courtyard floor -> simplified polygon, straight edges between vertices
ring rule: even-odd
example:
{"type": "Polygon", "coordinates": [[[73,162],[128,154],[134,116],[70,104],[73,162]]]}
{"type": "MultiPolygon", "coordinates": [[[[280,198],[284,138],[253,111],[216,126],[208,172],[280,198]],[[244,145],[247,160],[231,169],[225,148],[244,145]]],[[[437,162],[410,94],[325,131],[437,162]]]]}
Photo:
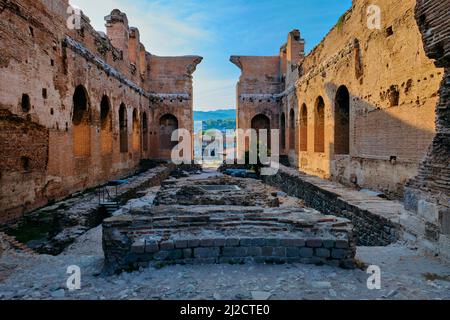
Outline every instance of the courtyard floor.
{"type": "MultiPolygon", "coordinates": [[[[260,265],[256,264],[238,265],[180,265],[168,266],[160,269],[150,268],[142,269],[136,272],[107,277],[101,275],[103,264],[102,235],[102,227],[100,226],[85,233],[61,254],[57,256],[41,255],[29,255],[11,250],[7,250],[0,259],[0,299],[72,299],[105,300],[109,299],[196,300],[212,299],[219,300],[245,300],[249,299],[262,300],[304,300],[379,299],[450,299],[450,266],[432,257],[425,257],[399,243],[386,247],[357,247],[357,257],[362,269],[346,270],[334,267],[296,264],[284,265],[260,265]],[[81,290],[67,291],[66,284],[68,277],[67,268],[75,264],[81,268],[81,290]],[[366,285],[370,275],[365,271],[368,265],[378,265],[381,270],[381,290],[369,290],[366,285]]],[[[142,198],[130,201],[122,210],[126,212],[148,204],[154,197],[159,188],[150,188],[142,198]]],[[[212,170],[198,178],[216,174],[212,170]]]]}

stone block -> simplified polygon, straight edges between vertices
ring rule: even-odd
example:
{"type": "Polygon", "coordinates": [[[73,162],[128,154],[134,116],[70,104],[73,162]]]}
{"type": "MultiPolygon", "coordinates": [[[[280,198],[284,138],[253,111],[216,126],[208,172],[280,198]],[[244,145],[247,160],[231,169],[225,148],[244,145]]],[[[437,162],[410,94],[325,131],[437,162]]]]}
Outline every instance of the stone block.
{"type": "Polygon", "coordinates": [[[196,248],[200,246],[200,240],[198,239],[192,239],[188,240],[188,247],[191,248],[196,248]]]}
{"type": "Polygon", "coordinates": [[[262,255],[262,251],[261,247],[248,247],[247,250],[247,255],[251,257],[257,257],[262,255]]]}
{"type": "Polygon", "coordinates": [[[240,242],[241,246],[244,247],[261,247],[265,245],[266,244],[266,240],[262,238],[242,238],[240,242]]]}
{"type": "Polygon", "coordinates": [[[154,255],[154,259],[158,261],[162,261],[169,260],[170,258],[171,251],[159,251],[154,255]]]}
{"type": "Polygon", "coordinates": [[[274,247],[282,245],[281,244],[281,240],[278,238],[269,238],[264,242],[266,242],[266,246],[270,247],[274,247]]]}
{"type": "Polygon", "coordinates": [[[312,248],[318,248],[322,247],[323,243],[321,239],[308,239],[306,243],[307,247],[312,248]]]}
{"type": "Polygon", "coordinates": [[[266,245],[266,239],[262,238],[254,238],[252,242],[253,244],[253,246],[258,247],[262,247],[266,245]]]}
{"type": "Polygon", "coordinates": [[[175,240],[175,248],[179,249],[183,249],[188,247],[188,241],[186,240],[175,240]]]}
{"type": "Polygon", "coordinates": [[[335,247],[338,249],[345,249],[349,248],[349,244],[348,241],[342,240],[337,240],[335,244],[335,247]]]}
{"type": "Polygon", "coordinates": [[[315,256],[323,258],[329,258],[331,255],[331,253],[329,249],[323,248],[318,248],[316,249],[315,250],[315,256]]]}
{"type": "Polygon", "coordinates": [[[160,244],[160,250],[173,250],[175,247],[174,242],[170,240],[168,241],[162,241],[160,244]]]}
{"type": "Polygon", "coordinates": [[[330,249],[334,247],[335,247],[335,240],[323,240],[323,247],[326,248],[330,249]]]}
{"type": "Polygon", "coordinates": [[[143,240],[142,239],[134,242],[131,247],[131,252],[134,254],[141,254],[145,253],[145,240],[143,240]]]}
{"type": "Polygon", "coordinates": [[[145,253],[155,253],[159,251],[159,246],[157,241],[155,240],[146,240],[145,243],[145,253]]]}
{"type": "Polygon", "coordinates": [[[240,243],[240,239],[236,238],[227,238],[226,241],[226,247],[238,247],[240,243]]]}
{"type": "Polygon", "coordinates": [[[275,247],[273,251],[273,256],[276,257],[286,257],[286,248],[284,247],[275,247]]]}
{"type": "Polygon", "coordinates": [[[214,247],[214,244],[215,240],[213,239],[201,239],[200,242],[200,246],[203,247],[214,247]]]}
{"type": "Polygon", "coordinates": [[[254,245],[253,240],[255,239],[249,238],[241,238],[240,241],[240,246],[245,247],[249,247],[254,245]]]}
{"type": "Polygon", "coordinates": [[[183,252],[183,257],[184,259],[188,259],[192,258],[192,254],[193,250],[191,249],[184,249],[182,250],[183,252]]]}
{"type": "Polygon", "coordinates": [[[214,240],[214,247],[225,247],[226,245],[226,239],[224,238],[218,238],[214,240]]]}
{"type": "Polygon", "coordinates": [[[314,252],[313,249],[309,248],[300,248],[300,257],[305,258],[309,258],[313,257],[314,252]]]}
{"type": "Polygon", "coordinates": [[[226,257],[242,257],[246,256],[247,252],[247,248],[245,247],[225,247],[223,250],[223,256],[226,257]]]}
{"type": "Polygon", "coordinates": [[[219,257],[220,253],[220,249],[218,248],[198,248],[194,249],[194,258],[204,259],[205,258],[215,258],[219,257]]]}
{"type": "Polygon", "coordinates": [[[286,250],[286,256],[289,258],[296,258],[300,256],[300,248],[298,247],[287,247],[286,250]]]}
{"type": "Polygon", "coordinates": [[[286,247],[301,247],[305,246],[305,240],[296,239],[292,239],[286,238],[288,239],[281,239],[280,241],[280,245],[286,247]]]}
{"type": "Polygon", "coordinates": [[[266,257],[270,257],[273,256],[273,247],[269,246],[267,246],[262,248],[262,255],[266,257]]]}
{"type": "Polygon", "coordinates": [[[343,249],[332,249],[331,254],[332,258],[337,259],[342,259],[346,258],[348,251],[343,249]]]}

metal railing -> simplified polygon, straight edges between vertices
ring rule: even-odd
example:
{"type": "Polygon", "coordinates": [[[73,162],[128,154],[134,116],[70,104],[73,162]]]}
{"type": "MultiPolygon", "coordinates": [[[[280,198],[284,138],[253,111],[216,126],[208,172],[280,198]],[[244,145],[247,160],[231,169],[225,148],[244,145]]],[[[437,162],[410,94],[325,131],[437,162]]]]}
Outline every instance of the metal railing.
{"type": "Polygon", "coordinates": [[[112,196],[109,189],[108,190],[108,186],[104,186],[98,189],[97,190],[97,194],[99,202],[99,205],[102,205],[106,203],[116,203],[118,206],[119,204],[118,198],[118,194],[117,185],[115,188],[115,194],[116,195],[112,196]]]}

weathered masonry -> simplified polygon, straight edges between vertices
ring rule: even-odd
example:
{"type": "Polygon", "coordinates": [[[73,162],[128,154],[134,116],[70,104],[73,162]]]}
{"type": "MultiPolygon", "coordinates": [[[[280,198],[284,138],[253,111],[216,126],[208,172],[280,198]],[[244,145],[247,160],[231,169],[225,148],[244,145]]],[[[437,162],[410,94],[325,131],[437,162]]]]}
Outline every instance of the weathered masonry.
{"type": "Polygon", "coordinates": [[[305,207],[299,204],[293,205],[283,196],[260,181],[225,177],[213,177],[202,179],[193,177],[186,180],[166,180],[157,195],[153,207],[136,211],[132,214],[108,218],[103,222],[103,246],[105,254],[105,272],[109,274],[129,270],[135,270],[149,265],[162,266],[170,264],[205,264],[228,263],[234,264],[253,263],[291,263],[324,264],[346,268],[355,267],[356,241],[353,225],[346,219],[323,214],[313,209],[305,207]]]}
{"type": "Polygon", "coordinates": [[[193,130],[193,102],[192,75],[202,58],[197,56],[161,57],[148,53],[140,41],[139,29],[129,26],[126,14],[116,9],[106,16],[106,34],[94,30],[86,16],[82,15],[79,28],[68,29],[68,0],[0,0],[0,223],[11,221],[36,208],[80,190],[95,186],[129,173],[136,169],[141,159],[169,159],[172,147],[170,136],[177,127],[193,130]]]}
{"type": "Polygon", "coordinates": [[[304,41],[297,29],[289,33],[287,43],[281,47],[279,55],[268,57],[234,56],[230,60],[243,71],[237,87],[238,127],[242,129],[280,129],[281,154],[289,157],[292,166],[305,173],[338,182],[351,187],[376,190],[395,200],[405,199],[405,207],[423,221],[416,226],[417,234],[424,236],[425,246],[436,248],[442,253],[449,252],[450,244],[450,165],[448,80],[450,20],[450,3],[446,1],[407,0],[403,1],[380,0],[376,1],[354,0],[351,9],[343,15],[337,24],[313,51],[305,56],[304,41]],[[370,29],[367,23],[369,6],[376,4],[381,10],[381,29],[370,29]]]}

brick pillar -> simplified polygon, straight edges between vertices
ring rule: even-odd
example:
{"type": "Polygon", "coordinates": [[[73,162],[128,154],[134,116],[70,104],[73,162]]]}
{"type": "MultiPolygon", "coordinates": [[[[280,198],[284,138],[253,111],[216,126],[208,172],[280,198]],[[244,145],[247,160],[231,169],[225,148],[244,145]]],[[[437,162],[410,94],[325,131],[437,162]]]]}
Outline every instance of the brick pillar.
{"type": "Polygon", "coordinates": [[[130,33],[127,16],[118,9],[114,9],[111,14],[105,17],[107,31],[107,35],[114,47],[122,51],[124,61],[129,61],[129,43],[130,33]]]}

